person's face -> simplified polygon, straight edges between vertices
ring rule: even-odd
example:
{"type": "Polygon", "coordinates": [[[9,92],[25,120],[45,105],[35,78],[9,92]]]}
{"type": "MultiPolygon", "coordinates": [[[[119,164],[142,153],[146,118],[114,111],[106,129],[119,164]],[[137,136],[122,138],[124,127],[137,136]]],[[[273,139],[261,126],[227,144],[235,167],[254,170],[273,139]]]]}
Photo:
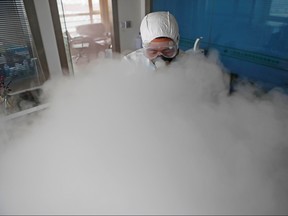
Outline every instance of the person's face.
{"type": "Polygon", "coordinates": [[[169,62],[176,56],[178,52],[178,48],[177,45],[172,39],[168,38],[157,38],[153,40],[150,43],[145,46],[144,47],[144,52],[146,57],[152,61],[158,57],[162,57],[162,58],[164,61],[169,62]]]}

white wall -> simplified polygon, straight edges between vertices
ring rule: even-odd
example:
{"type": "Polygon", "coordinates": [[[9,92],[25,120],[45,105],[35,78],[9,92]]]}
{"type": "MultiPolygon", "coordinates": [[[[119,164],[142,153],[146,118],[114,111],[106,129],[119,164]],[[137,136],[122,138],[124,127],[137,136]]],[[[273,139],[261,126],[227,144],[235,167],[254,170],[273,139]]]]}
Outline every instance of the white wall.
{"type": "Polygon", "coordinates": [[[120,45],[120,49],[122,54],[125,54],[132,51],[136,49],[136,39],[139,34],[140,25],[141,21],[145,14],[145,0],[118,0],[118,9],[119,25],[120,45]],[[132,27],[127,29],[121,28],[121,22],[125,21],[129,19],[132,23],[132,27]]]}
{"type": "Polygon", "coordinates": [[[46,56],[49,69],[50,73],[50,76],[52,79],[59,76],[60,75],[62,75],[62,71],[61,66],[58,50],[55,36],[53,24],[51,15],[50,10],[49,2],[46,0],[34,0],[36,12],[37,14],[39,24],[46,56]]]}

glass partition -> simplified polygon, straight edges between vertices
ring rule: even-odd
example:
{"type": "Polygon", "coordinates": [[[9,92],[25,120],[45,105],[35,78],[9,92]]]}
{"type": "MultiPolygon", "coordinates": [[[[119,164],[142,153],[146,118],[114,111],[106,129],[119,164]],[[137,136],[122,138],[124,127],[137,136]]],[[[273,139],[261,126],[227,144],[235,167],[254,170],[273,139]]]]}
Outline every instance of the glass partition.
{"type": "Polygon", "coordinates": [[[0,3],[0,113],[10,114],[15,112],[34,107],[40,104],[38,98],[41,86],[47,78],[44,74],[39,60],[38,55],[32,35],[23,0],[1,0],[0,3]]]}
{"type": "Polygon", "coordinates": [[[184,50],[192,48],[196,38],[202,36],[203,38],[200,46],[206,50],[215,49],[219,51],[221,59],[224,64],[232,73],[236,74],[240,77],[246,78],[261,85],[265,88],[270,89],[275,87],[288,88],[288,12],[288,1],[284,0],[183,0],[179,1],[173,0],[153,0],[152,11],[169,11],[174,14],[179,24],[181,38],[180,43],[180,48],[184,50]]]}

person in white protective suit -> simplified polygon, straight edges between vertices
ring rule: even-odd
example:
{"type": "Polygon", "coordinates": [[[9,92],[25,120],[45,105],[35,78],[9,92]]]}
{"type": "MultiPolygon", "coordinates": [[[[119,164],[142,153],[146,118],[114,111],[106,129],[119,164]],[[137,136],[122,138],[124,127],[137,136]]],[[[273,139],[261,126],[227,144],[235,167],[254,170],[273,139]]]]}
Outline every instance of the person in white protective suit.
{"type": "Polygon", "coordinates": [[[146,15],[143,19],[140,26],[140,32],[142,40],[142,44],[143,48],[137,50],[125,56],[124,55],[124,59],[134,62],[137,64],[143,64],[155,69],[161,66],[170,64],[171,62],[175,60],[177,56],[184,54],[179,48],[179,42],[180,38],[178,25],[176,19],[171,13],[167,12],[153,12],[146,15]]]}
{"type": "MultiPolygon", "coordinates": [[[[171,13],[162,11],[160,12],[153,12],[146,15],[142,20],[140,27],[140,32],[142,40],[142,44],[143,48],[141,48],[125,56],[124,55],[124,59],[137,65],[144,65],[149,67],[155,70],[164,66],[171,64],[171,62],[175,61],[181,57],[187,55],[192,55],[196,54],[205,55],[203,49],[200,49],[200,42],[202,37],[196,38],[193,48],[185,51],[185,52],[179,49],[179,42],[180,38],[178,25],[176,19],[171,13]]],[[[223,73],[223,78],[230,93],[230,81],[231,79],[229,73],[223,73]]]]}

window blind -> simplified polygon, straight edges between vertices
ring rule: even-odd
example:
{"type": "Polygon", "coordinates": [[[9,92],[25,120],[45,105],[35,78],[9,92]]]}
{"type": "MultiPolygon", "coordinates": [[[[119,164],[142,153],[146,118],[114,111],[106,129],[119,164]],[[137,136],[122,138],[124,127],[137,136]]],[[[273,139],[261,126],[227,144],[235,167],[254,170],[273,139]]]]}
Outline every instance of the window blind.
{"type": "Polygon", "coordinates": [[[33,82],[33,85],[39,85],[43,79],[40,75],[44,76],[37,57],[37,52],[35,48],[28,20],[24,5],[23,0],[0,0],[0,75],[1,79],[14,85],[14,90],[24,89],[31,87],[31,82],[33,82]],[[16,82],[17,79],[17,86],[15,86],[16,82]]]}
{"type": "Polygon", "coordinates": [[[0,40],[1,44],[2,52],[9,48],[13,48],[21,46],[30,46],[31,48],[31,43],[30,39],[31,37],[28,30],[30,25],[27,23],[27,19],[23,3],[21,0],[0,0],[0,40]]]}

